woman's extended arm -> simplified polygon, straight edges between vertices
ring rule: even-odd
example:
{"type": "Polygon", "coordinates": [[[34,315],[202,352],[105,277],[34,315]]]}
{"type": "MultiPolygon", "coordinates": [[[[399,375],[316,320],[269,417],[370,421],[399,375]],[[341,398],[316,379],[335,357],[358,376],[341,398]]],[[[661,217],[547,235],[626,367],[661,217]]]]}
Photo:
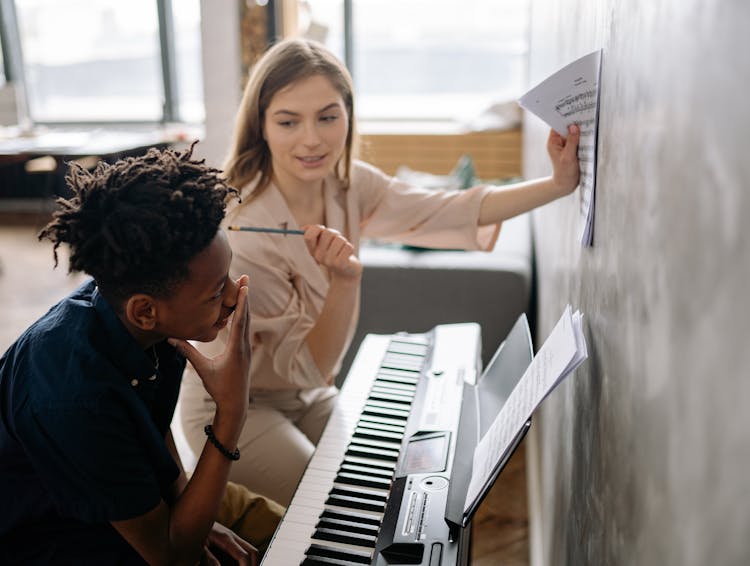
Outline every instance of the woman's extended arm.
{"type": "Polygon", "coordinates": [[[495,188],[485,196],[480,207],[479,226],[498,223],[548,203],[572,192],[579,183],[579,167],[577,155],[577,149],[580,132],[578,126],[570,125],[567,140],[553,130],[550,131],[547,146],[553,168],[553,176],[495,188]]]}

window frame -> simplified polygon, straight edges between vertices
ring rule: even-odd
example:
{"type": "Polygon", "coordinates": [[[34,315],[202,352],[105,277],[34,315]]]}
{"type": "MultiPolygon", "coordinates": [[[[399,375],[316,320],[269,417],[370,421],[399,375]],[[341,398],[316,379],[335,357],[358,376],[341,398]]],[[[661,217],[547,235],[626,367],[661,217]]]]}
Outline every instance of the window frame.
{"type": "MultiPolygon", "coordinates": [[[[56,126],[148,125],[172,123],[185,123],[179,115],[179,94],[177,82],[173,8],[173,0],[152,0],[156,2],[158,21],[162,95],[162,109],[161,118],[157,120],[131,120],[123,119],[82,121],[76,120],[67,121],[63,120],[56,121],[36,120],[29,114],[28,118],[31,125],[56,126]]],[[[23,54],[16,10],[15,0],[0,0],[0,42],[3,52],[3,62],[6,82],[14,81],[23,86],[24,105],[28,108],[28,97],[24,69],[23,54]]]]}
{"type": "MultiPolygon", "coordinates": [[[[457,127],[461,128],[467,118],[458,116],[454,114],[427,116],[421,114],[415,115],[404,114],[388,115],[376,112],[358,116],[361,127],[366,124],[368,128],[373,127],[378,131],[383,127],[389,128],[396,124],[408,123],[410,128],[424,128],[430,129],[437,126],[439,131],[450,130],[457,127]]],[[[361,69],[357,69],[356,58],[358,44],[354,39],[355,16],[356,11],[355,0],[341,0],[341,16],[343,40],[340,56],[349,72],[356,87],[361,69]]],[[[495,103],[488,99],[487,103],[479,103],[471,106],[477,115],[485,111],[488,106],[495,103]]],[[[526,33],[526,46],[524,67],[528,67],[528,43],[530,40],[528,27],[526,33]]],[[[292,10],[290,4],[295,3],[295,0],[287,0],[285,6],[288,10],[292,10]]],[[[361,100],[368,96],[360,91],[357,97],[361,100]]],[[[523,81],[528,79],[527,70],[523,70],[523,81]]],[[[286,23],[286,14],[282,13],[282,22],[286,23]]],[[[362,113],[362,103],[358,110],[362,113]]],[[[269,0],[270,5],[275,0],[269,0]]]]}

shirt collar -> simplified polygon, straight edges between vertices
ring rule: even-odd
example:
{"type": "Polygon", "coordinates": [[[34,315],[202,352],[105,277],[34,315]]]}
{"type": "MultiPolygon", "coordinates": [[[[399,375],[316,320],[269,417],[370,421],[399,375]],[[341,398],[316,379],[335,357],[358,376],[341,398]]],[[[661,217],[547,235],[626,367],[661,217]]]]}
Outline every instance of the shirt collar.
{"type": "Polygon", "coordinates": [[[91,302],[99,316],[107,336],[107,347],[115,365],[120,368],[128,379],[135,378],[147,378],[155,374],[155,366],[154,362],[127,330],[115,311],[109,303],[100,293],[96,286],[91,297],[91,302]]]}

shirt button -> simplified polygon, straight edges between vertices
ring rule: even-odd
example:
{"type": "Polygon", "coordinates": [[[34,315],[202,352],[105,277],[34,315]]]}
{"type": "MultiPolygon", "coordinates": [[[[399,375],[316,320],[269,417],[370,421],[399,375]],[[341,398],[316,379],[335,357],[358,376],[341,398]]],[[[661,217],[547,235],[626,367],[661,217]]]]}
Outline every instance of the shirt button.
{"type": "Polygon", "coordinates": [[[139,380],[137,379],[132,379],[130,383],[131,383],[131,386],[135,387],[139,384],[139,380]]]}

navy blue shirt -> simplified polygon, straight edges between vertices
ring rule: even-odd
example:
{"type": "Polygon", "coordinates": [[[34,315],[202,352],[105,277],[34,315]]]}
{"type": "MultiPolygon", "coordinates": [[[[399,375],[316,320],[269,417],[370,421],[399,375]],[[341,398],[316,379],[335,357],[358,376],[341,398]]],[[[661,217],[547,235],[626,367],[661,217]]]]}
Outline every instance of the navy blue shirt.
{"type": "Polygon", "coordinates": [[[119,564],[142,563],[141,559],[108,522],[135,518],[153,509],[168,493],[179,472],[165,441],[176,403],[185,360],[165,341],[153,347],[157,362],[132,337],[91,280],[60,302],[25,332],[0,359],[0,555],[0,564],[25,563],[119,564]]]}

